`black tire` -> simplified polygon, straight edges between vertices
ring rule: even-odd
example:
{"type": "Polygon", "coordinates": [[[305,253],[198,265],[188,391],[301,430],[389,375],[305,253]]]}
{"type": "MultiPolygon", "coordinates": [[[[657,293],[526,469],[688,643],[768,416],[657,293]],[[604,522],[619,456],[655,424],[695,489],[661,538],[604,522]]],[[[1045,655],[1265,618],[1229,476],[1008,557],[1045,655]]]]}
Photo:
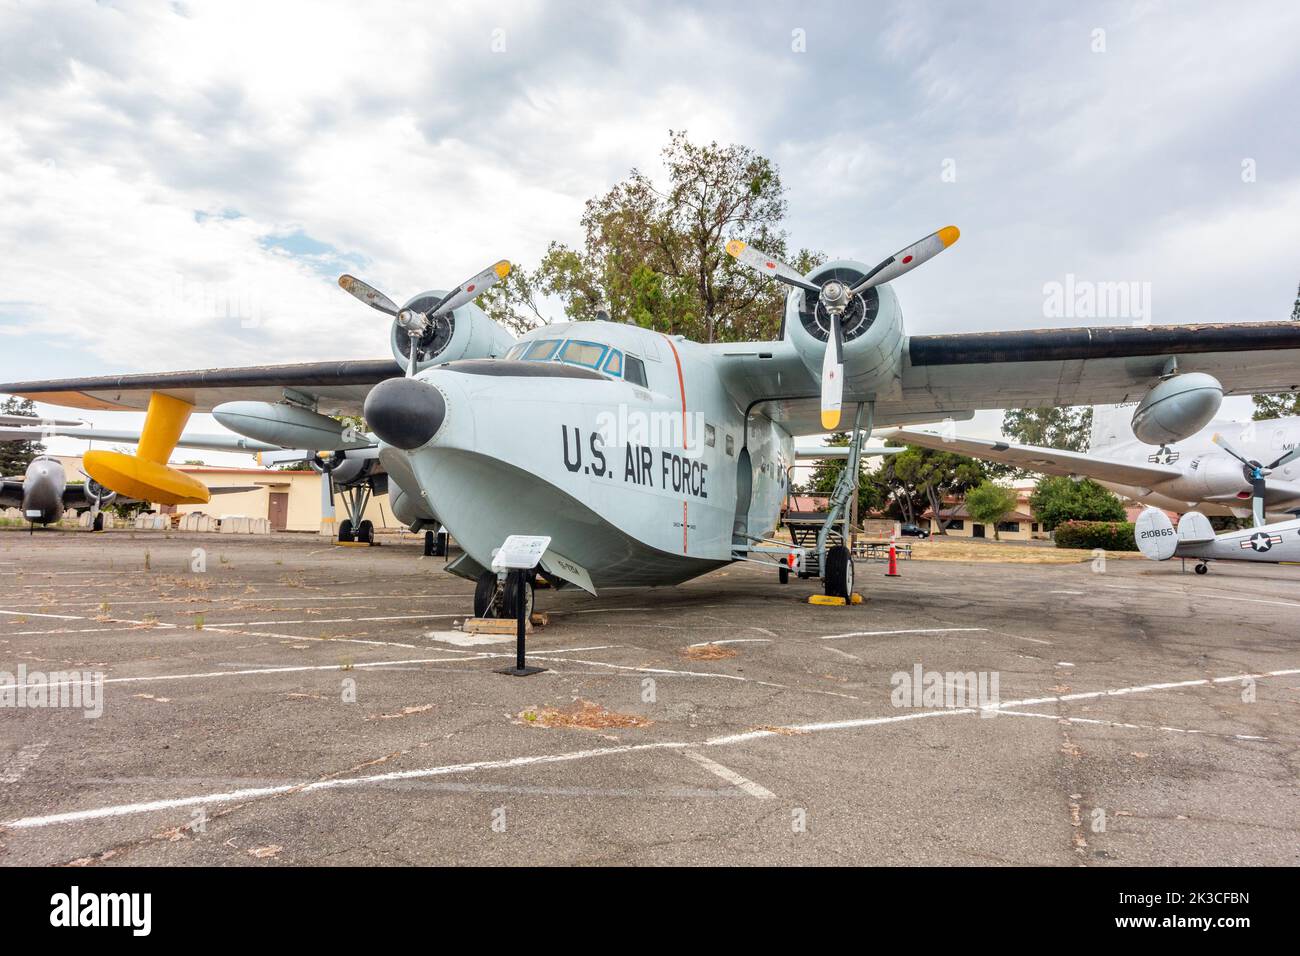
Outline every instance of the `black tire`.
{"type": "Polygon", "coordinates": [[[104,530],[104,515],[101,513],[97,513],[94,517],[92,524],[92,531],[96,532],[100,532],[104,530]]]}
{"type": "Polygon", "coordinates": [[[788,584],[789,580],[790,571],[787,566],[781,566],[778,570],[779,584],[788,584]]]}
{"type": "Polygon", "coordinates": [[[373,523],[368,520],[364,520],[358,525],[355,537],[357,541],[369,545],[374,545],[374,534],[373,523]]]}
{"type": "Polygon", "coordinates": [[[434,532],[426,530],[424,534],[424,556],[434,556],[436,552],[434,543],[435,537],[434,532]]]}
{"type": "Polygon", "coordinates": [[[339,524],[338,535],[339,542],[350,542],[354,541],[353,527],[350,519],[345,519],[339,524]]]}
{"type": "Polygon", "coordinates": [[[478,618],[495,617],[493,606],[498,584],[496,573],[486,571],[480,575],[476,584],[474,599],[474,616],[478,618]]]}
{"type": "Polygon", "coordinates": [[[445,531],[440,531],[435,537],[434,556],[444,557],[448,554],[449,540],[449,534],[445,531]]]}
{"type": "Polygon", "coordinates": [[[531,573],[525,577],[514,574],[508,575],[505,585],[502,603],[502,617],[511,620],[517,620],[520,581],[523,580],[523,593],[525,620],[531,617],[534,603],[534,588],[531,573]]]}
{"type": "Polygon", "coordinates": [[[841,545],[829,549],[826,553],[826,572],[824,580],[825,593],[829,596],[849,599],[853,585],[853,562],[847,548],[841,545]]]}
{"type": "Polygon", "coordinates": [[[1195,565],[1195,573],[1199,575],[1203,575],[1208,573],[1208,565],[1203,563],[1195,565]]]}

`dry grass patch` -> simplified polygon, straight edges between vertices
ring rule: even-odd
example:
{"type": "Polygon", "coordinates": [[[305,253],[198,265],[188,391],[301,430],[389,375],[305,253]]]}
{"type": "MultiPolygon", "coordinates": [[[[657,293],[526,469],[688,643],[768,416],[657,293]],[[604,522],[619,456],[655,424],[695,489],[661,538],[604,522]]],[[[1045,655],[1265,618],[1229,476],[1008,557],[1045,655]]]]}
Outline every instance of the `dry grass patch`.
{"type": "Polygon", "coordinates": [[[681,653],[684,658],[695,661],[708,661],[725,659],[737,657],[739,652],[727,647],[712,643],[686,647],[681,653]]]}
{"type": "Polygon", "coordinates": [[[515,722],[533,726],[568,728],[593,730],[644,728],[651,725],[653,721],[639,715],[613,712],[598,704],[584,699],[578,699],[570,707],[562,709],[553,707],[529,707],[520,712],[515,722]]]}

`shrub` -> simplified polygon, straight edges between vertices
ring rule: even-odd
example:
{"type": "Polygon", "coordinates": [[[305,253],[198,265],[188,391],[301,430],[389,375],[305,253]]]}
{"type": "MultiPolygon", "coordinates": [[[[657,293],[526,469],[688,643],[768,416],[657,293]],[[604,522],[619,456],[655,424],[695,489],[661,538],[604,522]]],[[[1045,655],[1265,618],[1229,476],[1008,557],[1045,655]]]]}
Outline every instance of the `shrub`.
{"type": "Polygon", "coordinates": [[[1054,534],[1055,546],[1062,548],[1072,548],[1088,550],[1099,548],[1111,551],[1137,551],[1133,523],[1125,521],[1067,521],[1056,526],[1054,534]]]}

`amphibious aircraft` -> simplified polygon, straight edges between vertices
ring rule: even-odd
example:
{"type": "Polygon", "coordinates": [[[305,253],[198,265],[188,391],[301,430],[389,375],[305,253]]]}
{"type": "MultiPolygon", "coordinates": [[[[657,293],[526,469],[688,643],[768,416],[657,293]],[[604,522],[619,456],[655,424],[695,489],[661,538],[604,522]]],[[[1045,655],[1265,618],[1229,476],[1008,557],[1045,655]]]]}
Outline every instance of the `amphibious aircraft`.
{"type": "MultiPolygon", "coordinates": [[[[1180,514],[1196,507],[1209,514],[1252,517],[1254,525],[1263,525],[1270,515],[1280,517],[1300,510],[1300,465],[1291,452],[1300,446],[1300,418],[1290,417],[1253,422],[1213,421],[1182,440],[1169,440],[1173,435],[1153,427],[1138,404],[1130,403],[1095,407],[1088,452],[1077,452],[911,429],[897,429],[886,436],[913,445],[1014,465],[1026,470],[1051,475],[1090,478],[1126,498],[1180,514]]],[[[1188,420],[1193,421],[1208,408],[1217,411],[1222,394],[1214,384],[1192,396],[1204,408],[1188,420]]]]}
{"type": "MultiPolygon", "coordinates": [[[[1213,376],[1224,395],[1291,389],[1300,363],[1300,323],[1242,323],[907,335],[892,281],[954,244],[959,232],[948,226],[872,267],[850,260],[829,261],[805,274],[736,240],[727,249],[739,262],[787,285],[783,326],[775,341],[699,344],[669,332],[605,321],[544,325],[514,341],[472,302],[510,270],[503,260],[451,291],[421,293],[402,305],[350,275],[339,280],[345,290],[391,318],[392,359],[126,375],[3,384],[0,390],[75,408],[149,409],[144,432],[196,410],[250,400],[322,415],[362,413],[379,440],[379,458],[396,483],[445,524],[465,551],[447,569],[477,582],[475,611],[512,611],[532,594],[502,595],[491,569],[493,551],[512,533],[550,536],[540,569],[553,583],[578,585],[594,593],[610,585],[672,585],[738,560],[768,561],[787,578],[791,563],[820,576],[828,593],[844,597],[854,584],[849,551],[830,536],[854,490],[863,439],[874,427],[970,417],[976,409],[1114,403],[1205,387],[1196,373],[1213,376]],[[799,551],[773,538],[796,437],[838,429],[844,406],[849,410],[850,456],[816,547],[799,551]]],[[[1184,438],[1206,424],[1174,409],[1167,421],[1184,438]]],[[[151,468],[148,477],[164,487],[175,477],[151,468]]]]}
{"type": "Polygon", "coordinates": [[[1135,538],[1141,553],[1152,560],[1163,561],[1173,558],[1196,559],[1196,574],[1207,574],[1209,560],[1220,560],[1277,563],[1300,561],[1300,518],[1216,535],[1206,516],[1194,511],[1184,514],[1179,520],[1176,531],[1168,515],[1158,508],[1147,508],[1135,523],[1135,538]]]}

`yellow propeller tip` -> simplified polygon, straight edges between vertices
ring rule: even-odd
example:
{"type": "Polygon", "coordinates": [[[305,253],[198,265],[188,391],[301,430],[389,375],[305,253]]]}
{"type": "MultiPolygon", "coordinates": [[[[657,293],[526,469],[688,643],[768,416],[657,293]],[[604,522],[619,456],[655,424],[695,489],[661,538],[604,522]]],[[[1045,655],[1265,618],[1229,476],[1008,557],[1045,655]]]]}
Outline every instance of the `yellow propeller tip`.
{"type": "Polygon", "coordinates": [[[945,248],[950,246],[957,241],[960,235],[959,229],[955,226],[949,225],[939,230],[937,234],[945,248]]]}
{"type": "Polygon", "coordinates": [[[726,252],[734,257],[738,257],[747,248],[747,244],[742,241],[733,239],[726,243],[726,252]]]}
{"type": "Polygon", "coordinates": [[[841,413],[838,411],[821,411],[821,424],[826,430],[831,430],[837,427],[840,421],[841,413]]]}
{"type": "Polygon", "coordinates": [[[494,266],[494,271],[499,278],[505,278],[511,270],[511,264],[507,261],[503,260],[494,266]]]}

